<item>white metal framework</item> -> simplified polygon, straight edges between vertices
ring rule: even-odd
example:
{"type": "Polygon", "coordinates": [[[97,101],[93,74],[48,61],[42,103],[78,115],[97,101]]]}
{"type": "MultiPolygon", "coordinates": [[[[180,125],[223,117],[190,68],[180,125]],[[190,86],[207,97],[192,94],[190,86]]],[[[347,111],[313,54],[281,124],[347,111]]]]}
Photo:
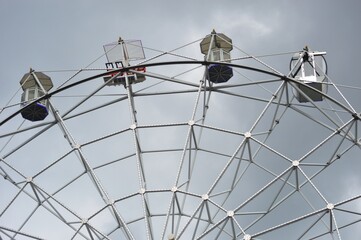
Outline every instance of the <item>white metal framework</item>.
{"type": "MultiPolygon", "coordinates": [[[[328,75],[328,93],[316,90],[294,78],[288,72],[288,63],[297,51],[257,57],[247,54],[233,43],[232,60],[216,64],[233,68],[233,76],[228,82],[215,84],[207,80],[207,67],[215,62],[206,61],[198,46],[203,38],[172,50],[162,51],[144,47],[148,59],[120,69],[88,68],[77,70],[69,77],[68,71],[42,71],[53,78],[54,89],[37,100],[48,99],[49,115],[41,122],[26,121],[21,117],[20,92],[0,109],[0,235],[2,239],[233,239],[354,239],[360,226],[361,216],[361,190],[351,177],[360,170],[360,113],[347,100],[328,75]],[[146,67],[147,71],[141,73],[147,80],[133,85],[126,76],[146,67]],[[110,87],[102,78],[113,74],[109,81],[121,74],[125,79],[124,86],[110,87]],[[323,96],[322,101],[314,102],[303,89],[310,89],[323,96]],[[305,101],[299,102],[295,96],[302,96],[305,101]],[[278,70],[269,64],[285,67],[278,70]]],[[[94,62],[92,66],[104,66],[104,62],[94,62]]]]}

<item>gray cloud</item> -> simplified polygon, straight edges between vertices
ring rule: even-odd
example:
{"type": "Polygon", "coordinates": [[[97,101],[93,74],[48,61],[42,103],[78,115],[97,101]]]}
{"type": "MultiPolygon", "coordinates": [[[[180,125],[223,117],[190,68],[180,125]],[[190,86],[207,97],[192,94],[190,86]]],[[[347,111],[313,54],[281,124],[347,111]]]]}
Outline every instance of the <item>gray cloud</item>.
{"type": "MultiPolygon", "coordinates": [[[[23,2],[0,0],[0,82],[0,109],[4,106],[20,87],[19,82],[24,73],[28,72],[30,67],[40,71],[51,70],[76,69],[84,67],[103,54],[103,45],[117,40],[119,36],[125,39],[141,39],[144,46],[166,51],[196,40],[210,33],[213,28],[232,38],[234,44],[249,54],[260,55],[301,50],[307,43],[313,50],[327,51],[327,58],[331,80],[337,84],[358,87],[358,89],[339,87],[355,109],[360,112],[360,83],[358,75],[360,32],[358,24],[360,20],[360,3],[356,1],[341,2],[317,1],[221,1],[176,2],[172,1],[140,1],[129,3],[121,1],[74,1],[70,3],[40,0],[23,2]]],[[[165,145],[170,148],[183,148],[195,98],[195,93],[155,97],[140,97],[135,99],[140,124],[184,123],[184,126],[154,129],[139,129],[142,150],[155,150],[165,145]]],[[[315,123],[305,124],[306,118],[289,110],[275,131],[275,139],[271,138],[267,144],[294,160],[301,157],[331,133],[315,123]],[[296,125],[289,131],[291,123],[283,123],[289,119],[296,125]],[[308,131],[301,131],[304,126],[309,126],[308,131]],[[278,134],[288,139],[278,140],[278,134]],[[288,142],[293,138],[293,144],[288,142]]],[[[94,113],[65,122],[80,145],[105,134],[111,134],[130,126],[128,103],[124,100],[94,113]],[[106,117],[115,112],[114,119],[106,117]]],[[[260,113],[261,105],[252,101],[237,103],[240,99],[213,92],[206,125],[242,132],[247,131],[260,113]]],[[[360,193],[358,167],[358,150],[353,150],[313,181],[329,200],[344,199],[360,193]]],[[[29,176],[67,152],[71,150],[59,129],[54,127],[38,140],[28,144],[26,148],[9,157],[14,165],[29,176]],[[27,156],[28,152],[40,154],[35,158],[27,156]]],[[[115,164],[95,170],[111,197],[117,199],[139,190],[138,176],[134,174],[127,176],[127,169],[136,170],[136,157],[132,156],[115,164]],[[128,178],[132,183],[125,184],[128,178]]],[[[133,137],[130,131],[92,145],[84,146],[84,153],[93,167],[134,153],[133,137]]],[[[177,152],[158,154],[153,153],[143,154],[147,174],[161,175],[165,178],[153,178],[149,183],[151,189],[172,187],[181,155],[177,152]]],[[[83,217],[89,217],[104,203],[98,198],[87,201],[96,191],[85,174],[58,197],[83,217]],[[83,182],[88,184],[77,202],[67,197],[78,192],[83,182]]],[[[230,158],[200,151],[196,164],[193,177],[200,180],[192,182],[190,189],[199,195],[204,194],[230,158]],[[205,166],[212,170],[212,175],[202,171],[205,166]]],[[[81,174],[83,167],[73,152],[63,161],[64,165],[56,165],[36,180],[45,190],[52,192],[64,183],[63,174],[67,181],[81,174]],[[65,166],[71,162],[72,171],[67,171],[65,166]]],[[[232,155],[244,137],[206,129],[199,145],[206,150],[213,150],[232,155]],[[231,143],[224,147],[209,136],[231,143]]],[[[252,171],[247,171],[249,182],[241,181],[226,206],[235,209],[240,203],[236,200],[239,192],[245,194],[240,198],[244,200],[271,180],[273,176],[252,165],[252,171]]],[[[127,222],[143,215],[141,198],[137,196],[115,203],[127,222]]],[[[279,173],[287,167],[282,158],[269,151],[264,150],[259,153],[259,163],[279,173]],[[277,165],[270,164],[268,160],[277,161],[277,165]]],[[[110,212],[105,210],[89,221],[95,226],[107,232],[115,225],[110,212]]],[[[273,58],[260,58],[265,62],[286,74],[288,70],[288,59],[290,55],[280,57],[274,62],[273,58]]],[[[82,98],[67,98],[55,97],[51,99],[61,113],[82,98]]],[[[304,162],[323,162],[330,153],[328,148],[336,148],[336,141],[330,143],[316,155],[309,158],[304,162]]],[[[290,207],[301,206],[313,210],[302,197],[298,195],[287,203],[280,213],[285,214],[290,207]]],[[[0,221],[0,226],[10,226],[19,227],[21,223],[13,218],[16,211],[12,208],[0,221]]],[[[92,84],[79,86],[67,94],[87,94],[101,83],[101,78],[92,84]]],[[[89,108],[122,96],[93,98],[75,111],[89,108]]],[[[255,232],[285,221],[284,215],[274,216],[275,222],[265,220],[251,230],[255,232]]],[[[163,91],[167,89],[187,89],[171,83],[163,83],[142,92],[163,91]]],[[[229,92],[261,96],[269,99],[270,95],[265,91],[254,93],[259,88],[251,87],[244,91],[236,89],[229,92]]],[[[75,72],[50,73],[56,87],[75,72]]],[[[197,44],[176,52],[202,59],[197,44]]],[[[268,192],[245,209],[261,208],[273,194],[268,192]]],[[[159,201],[163,204],[150,209],[156,211],[167,211],[170,197],[169,191],[159,201]]],[[[267,131],[273,117],[272,112],[255,128],[258,132],[267,131]]],[[[22,120],[18,117],[0,128],[1,134],[17,127],[22,120]]],[[[124,87],[104,88],[99,94],[126,94],[124,87]]],[[[186,209],[191,213],[202,199],[188,196],[186,209]]],[[[6,181],[1,180],[0,191],[9,191],[13,196],[17,190],[6,181]]],[[[153,71],[172,76],[179,70],[164,66],[153,71]]],[[[33,225],[35,235],[43,231],[33,220],[23,231],[31,233],[33,225]]],[[[15,137],[1,154],[1,156],[21,142],[22,137],[15,137]]],[[[135,90],[141,89],[159,81],[152,77],[142,85],[134,85],[135,90]]],[[[134,234],[144,235],[144,222],[129,225],[134,233],[139,225],[143,231],[134,234]]],[[[187,75],[192,83],[198,83],[202,76],[198,73],[187,75]]],[[[25,218],[28,210],[19,201],[13,205],[23,207],[19,218],[25,218]]],[[[104,68],[105,56],[89,67],[104,68]]],[[[162,230],[165,222],[164,216],[152,223],[162,230]]],[[[231,83],[248,81],[239,74],[235,74],[231,83]]],[[[4,110],[0,116],[1,121],[18,107],[4,110]]],[[[341,230],[342,240],[357,235],[341,230]]],[[[217,187],[217,191],[229,185],[229,177],[217,187]]],[[[250,72],[238,70],[252,79],[260,76],[250,72]]],[[[94,72],[82,72],[74,81],[92,74],[94,72]]],[[[321,198],[313,201],[317,207],[324,207],[321,198]]],[[[310,169],[305,166],[304,171],[311,176],[317,168],[310,169]]],[[[232,56],[240,57],[246,55],[235,49],[232,56]]],[[[65,238],[70,238],[74,232],[66,228],[65,238]]],[[[117,230],[111,237],[118,239],[123,234],[117,230]]],[[[150,192],[150,201],[156,206],[157,199],[150,192]]],[[[146,49],[146,57],[156,55],[154,51],[146,49]]],[[[20,98],[19,92],[10,103],[18,103],[20,98]]],[[[2,165],[20,181],[22,177],[2,165]]],[[[317,194],[305,190],[307,197],[311,198],[317,194]]],[[[58,205],[62,215],[70,214],[58,205]]],[[[252,141],[251,146],[254,151],[259,145],[252,141]]],[[[243,224],[249,224],[250,220],[238,219],[243,224]]],[[[349,146],[346,142],[340,149],[344,150],[349,146]]],[[[215,202],[220,203],[223,197],[215,198],[215,202]]],[[[0,139],[2,146],[9,139],[0,139]]],[[[86,229],[81,229],[82,234],[87,235],[86,229]]],[[[49,115],[47,122],[55,119],[49,115]]],[[[200,128],[196,127],[195,133],[199,134],[200,128]]],[[[282,195],[293,188],[286,188],[282,195]]],[[[257,64],[249,61],[239,61],[245,63],[257,64]]],[[[194,150],[185,153],[194,155],[194,150]]],[[[295,211],[293,217],[302,212],[295,211]]],[[[358,199],[354,204],[360,207],[358,199]]],[[[221,219],[223,212],[215,219],[221,219]]],[[[157,237],[162,232],[158,228],[157,237]]],[[[4,240],[8,238],[0,232],[4,240]]],[[[69,219],[78,219],[72,215],[69,219]]],[[[289,180],[294,185],[296,180],[289,180]]],[[[202,113],[197,112],[198,119],[202,113]]]]}

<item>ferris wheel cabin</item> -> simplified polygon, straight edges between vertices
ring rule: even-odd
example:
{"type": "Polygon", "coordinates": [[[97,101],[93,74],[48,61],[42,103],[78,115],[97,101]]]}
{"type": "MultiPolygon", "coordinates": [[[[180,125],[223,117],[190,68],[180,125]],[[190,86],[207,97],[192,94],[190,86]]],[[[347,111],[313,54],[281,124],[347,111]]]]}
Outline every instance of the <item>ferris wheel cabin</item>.
{"type": "Polygon", "coordinates": [[[129,61],[131,61],[144,59],[145,57],[144,51],[140,40],[123,40],[119,38],[118,42],[108,44],[104,46],[104,50],[108,61],[105,65],[108,72],[109,71],[119,69],[119,71],[112,72],[112,73],[104,77],[104,82],[106,82],[108,86],[126,85],[127,79],[129,84],[133,84],[137,83],[142,82],[146,79],[144,74],[141,74],[146,72],[146,67],[137,67],[133,68],[129,71],[122,71],[122,69],[126,67],[130,67],[129,61]]]}
{"type": "MultiPolygon", "coordinates": [[[[213,30],[211,34],[206,36],[200,43],[201,52],[205,55],[205,60],[213,62],[225,62],[229,63],[231,58],[230,52],[233,48],[232,41],[229,37],[221,33],[217,33],[213,30]]],[[[232,68],[226,65],[222,64],[214,63],[216,64],[211,64],[207,66],[208,70],[208,74],[207,78],[214,83],[221,83],[226,82],[233,76],[233,72],[232,68]]]]}
{"type": "Polygon", "coordinates": [[[323,94],[327,94],[327,64],[325,60],[324,56],[327,52],[313,52],[309,51],[308,47],[306,46],[303,51],[295,54],[292,58],[290,64],[291,76],[300,82],[302,84],[297,84],[294,89],[294,93],[296,98],[300,103],[314,101],[321,101],[325,98],[323,94]]]}
{"type": "Polygon", "coordinates": [[[35,72],[31,70],[30,73],[25,74],[20,81],[20,84],[23,90],[21,98],[21,108],[22,106],[21,114],[23,118],[32,121],[40,121],[45,119],[48,114],[48,99],[43,99],[39,101],[33,102],[37,99],[45,95],[53,86],[53,84],[50,77],[41,72],[35,72]]]}

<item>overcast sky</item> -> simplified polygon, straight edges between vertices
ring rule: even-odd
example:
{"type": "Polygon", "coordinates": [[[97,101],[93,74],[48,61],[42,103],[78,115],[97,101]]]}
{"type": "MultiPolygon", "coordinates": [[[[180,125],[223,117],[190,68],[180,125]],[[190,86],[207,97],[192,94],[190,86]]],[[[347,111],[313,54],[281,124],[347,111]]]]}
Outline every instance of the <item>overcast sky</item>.
{"type": "MultiPolygon", "coordinates": [[[[334,1],[191,1],[178,2],[174,1],[134,1],[130,2],[110,0],[106,1],[73,1],[69,3],[37,0],[31,1],[13,1],[1,0],[0,18],[1,40],[1,78],[5,84],[17,81],[29,67],[40,69],[79,68],[102,53],[102,45],[116,40],[120,36],[126,39],[141,39],[145,45],[167,48],[172,48],[196,39],[209,33],[213,28],[220,32],[224,32],[240,43],[242,48],[253,54],[298,50],[306,44],[313,48],[328,51],[328,59],[331,73],[337,66],[336,77],[346,83],[353,80],[357,84],[357,80],[351,75],[357,67],[358,52],[357,47],[361,37],[358,25],[361,17],[358,13],[360,3],[355,0],[344,2],[334,1]]],[[[14,91],[16,83],[9,86],[14,91]]],[[[4,94],[0,99],[9,99],[4,94]]]]}
{"type": "MultiPolygon", "coordinates": [[[[305,0],[301,1],[279,0],[266,1],[254,0],[229,0],[222,1],[208,0],[190,1],[158,0],[154,1],[88,0],[60,1],[47,0],[0,0],[0,109],[4,106],[20,87],[19,82],[22,76],[32,68],[39,71],[83,68],[103,53],[102,45],[116,41],[120,36],[124,39],[140,39],[145,46],[167,51],[201,38],[213,30],[227,34],[242,50],[254,55],[269,54],[301,50],[306,44],[313,50],[326,51],[329,74],[334,82],[341,85],[352,86],[360,89],[340,88],[344,93],[356,110],[360,112],[361,95],[360,94],[361,82],[359,78],[361,32],[360,28],[361,16],[359,12],[361,8],[361,2],[357,0],[340,1],[318,0],[305,0]]],[[[352,188],[359,188],[361,177],[357,175],[356,170],[352,170],[352,188]]],[[[104,62],[97,61],[92,67],[104,68],[104,62]]],[[[273,66],[278,66],[276,62],[273,66]]]]}

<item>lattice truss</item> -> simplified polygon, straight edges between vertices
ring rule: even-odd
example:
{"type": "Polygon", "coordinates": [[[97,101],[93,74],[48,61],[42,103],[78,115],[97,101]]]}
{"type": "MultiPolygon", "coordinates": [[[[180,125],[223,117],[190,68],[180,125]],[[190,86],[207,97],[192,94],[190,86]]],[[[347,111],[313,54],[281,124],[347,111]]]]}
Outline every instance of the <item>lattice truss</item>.
{"type": "Polygon", "coordinates": [[[110,73],[104,68],[105,56],[82,69],[65,71],[41,71],[52,77],[54,88],[45,95],[49,102],[49,114],[45,120],[37,122],[25,121],[19,113],[21,89],[1,108],[0,157],[0,235],[2,239],[245,239],[352,239],[360,233],[361,209],[361,192],[356,177],[360,169],[360,113],[345,99],[346,93],[359,94],[359,89],[336,85],[329,75],[324,100],[315,102],[310,99],[301,103],[295,99],[295,93],[306,96],[301,90],[302,85],[289,75],[288,64],[293,54],[298,51],[254,57],[233,44],[232,60],[220,64],[233,67],[233,77],[226,83],[214,84],[207,79],[207,63],[199,49],[200,39],[173,50],[162,51],[144,46],[147,58],[115,72],[126,77],[141,66],[147,68],[143,74],[147,79],[141,83],[109,86],[102,78],[110,73]]]}

